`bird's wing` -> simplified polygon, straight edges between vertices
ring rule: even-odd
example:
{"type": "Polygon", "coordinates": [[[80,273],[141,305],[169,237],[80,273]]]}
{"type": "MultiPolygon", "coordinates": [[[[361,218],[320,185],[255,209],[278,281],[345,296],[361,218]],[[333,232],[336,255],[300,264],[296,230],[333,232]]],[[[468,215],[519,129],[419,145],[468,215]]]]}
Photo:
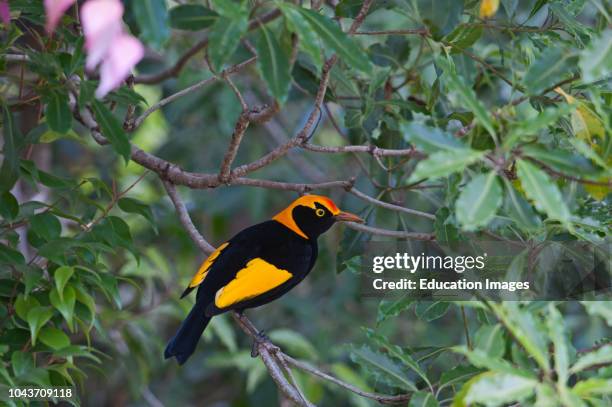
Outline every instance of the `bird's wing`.
{"type": "Polygon", "coordinates": [[[215,262],[228,246],[230,242],[226,242],[219,246],[216,250],[211,253],[207,259],[203,262],[198,270],[190,282],[188,286],[181,296],[182,298],[189,294],[194,288],[198,286],[203,282],[211,268],[215,262]]]}
{"type": "Polygon", "coordinates": [[[258,256],[262,242],[267,241],[268,231],[270,227],[270,222],[265,222],[250,227],[243,230],[228,241],[220,245],[201,265],[181,297],[182,298],[188,294],[198,286],[202,287],[207,286],[205,291],[210,294],[212,301],[212,294],[235,276],[240,269],[244,268],[247,263],[258,256]]]}
{"type": "Polygon", "coordinates": [[[242,268],[230,282],[216,292],[214,301],[215,307],[220,310],[225,309],[233,305],[264,294],[286,282],[294,275],[288,271],[281,269],[266,261],[260,258],[254,258],[247,263],[246,267],[242,268]]]}

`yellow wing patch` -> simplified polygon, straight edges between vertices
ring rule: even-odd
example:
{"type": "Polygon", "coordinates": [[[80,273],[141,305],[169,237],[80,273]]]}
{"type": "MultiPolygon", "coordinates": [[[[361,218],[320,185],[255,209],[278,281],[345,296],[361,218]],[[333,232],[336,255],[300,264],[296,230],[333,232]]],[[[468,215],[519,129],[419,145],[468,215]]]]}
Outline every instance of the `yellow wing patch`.
{"type": "Polygon", "coordinates": [[[199,285],[203,282],[211,267],[214,262],[220,254],[223,249],[228,246],[228,242],[221,245],[203,262],[198,271],[192,279],[189,285],[189,289],[195,287],[199,285]]]}
{"type": "Polygon", "coordinates": [[[245,268],[241,269],[237,274],[235,278],[224,287],[218,290],[215,297],[215,306],[220,309],[228,307],[233,304],[258,296],[277,287],[291,278],[292,274],[286,270],[280,269],[260,258],[256,258],[248,262],[245,268]]]}

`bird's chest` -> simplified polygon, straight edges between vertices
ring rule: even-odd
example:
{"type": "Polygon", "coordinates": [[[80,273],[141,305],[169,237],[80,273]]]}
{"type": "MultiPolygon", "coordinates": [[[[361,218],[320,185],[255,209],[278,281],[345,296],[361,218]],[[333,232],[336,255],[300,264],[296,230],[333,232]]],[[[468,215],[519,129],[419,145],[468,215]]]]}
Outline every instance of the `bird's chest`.
{"type": "Polygon", "coordinates": [[[292,239],[281,239],[273,246],[268,247],[260,254],[263,259],[281,269],[287,270],[296,277],[305,277],[313,266],[317,256],[317,245],[308,242],[292,239]]]}

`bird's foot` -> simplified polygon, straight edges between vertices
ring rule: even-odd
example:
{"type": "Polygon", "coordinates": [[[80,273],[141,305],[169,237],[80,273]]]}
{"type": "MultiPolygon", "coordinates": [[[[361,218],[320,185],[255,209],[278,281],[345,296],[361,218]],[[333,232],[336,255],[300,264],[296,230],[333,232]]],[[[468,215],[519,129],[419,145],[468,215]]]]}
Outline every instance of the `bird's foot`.
{"type": "Polygon", "coordinates": [[[269,337],[266,335],[264,331],[260,331],[255,335],[252,348],[251,357],[258,357],[260,353],[260,347],[264,347],[271,353],[275,353],[280,351],[280,348],[272,343],[269,337]]]}

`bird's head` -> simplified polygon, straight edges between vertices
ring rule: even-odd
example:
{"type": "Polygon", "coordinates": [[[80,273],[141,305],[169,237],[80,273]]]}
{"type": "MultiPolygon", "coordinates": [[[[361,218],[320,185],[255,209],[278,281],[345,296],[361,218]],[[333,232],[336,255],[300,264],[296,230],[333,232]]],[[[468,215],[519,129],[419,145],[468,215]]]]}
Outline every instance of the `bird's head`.
{"type": "Polygon", "coordinates": [[[332,200],[324,196],[312,195],[305,195],[295,200],[286,208],[275,216],[273,218],[302,237],[308,239],[315,239],[330,228],[335,222],[344,221],[363,223],[362,219],[355,215],[350,213],[341,211],[332,200]]]}

